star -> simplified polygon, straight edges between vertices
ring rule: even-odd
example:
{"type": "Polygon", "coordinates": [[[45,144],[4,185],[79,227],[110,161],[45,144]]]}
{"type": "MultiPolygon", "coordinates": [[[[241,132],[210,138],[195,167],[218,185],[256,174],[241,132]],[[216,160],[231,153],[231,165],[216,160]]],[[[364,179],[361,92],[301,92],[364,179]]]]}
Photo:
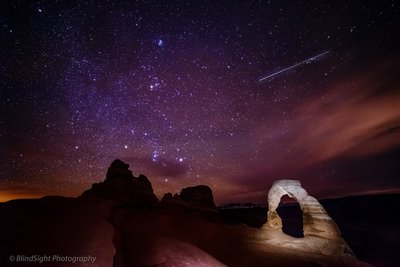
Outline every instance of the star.
{"type": "MultiPolygon", "coordinates": [[[[12,182],[27,181],[30,188],[50,188],[45,192],[76,196],[85,189],[83,185],[98,181],[112,159],[125,157],[133,172],[148,174],[158,197],[168,190],[177,190],[189,186],[193,179],[207,185],[217,184],[214,196],[219,201],[234,201],[249,188],[255,192],[279,177],[289,176],[311,185],[310,189],[323,197],[356,193],[362,194],[365,190],[399,189],[394,156],[383,156],[400,145],[392,124],[398,121],[399,92],[392,62],[398,62],[399,47],[393,37],[398,35],[399,7],[380,1],[361,12],[357,5],[346,5],[338,1],[328,5],[312,3],[307,7],[300,1],[261,4],[256,1],[216,2],[192,1],[190,5],[164,2],[150,6],[146,0],[137,2],[117,0],[75,6],[74,10],[58,1],[46,1],[45,5],[38,3],[25,7],[22,1],[11,1],[9,16],[1,25],[8,37],[0,39],[1,45],[8,48],[4,62],[15,62],[11,68],[4,68],[6,76],[2,81],[0,105],[0,143],[7,147],[0,152],[0,188],[5,177],[12,182]],[[377,170],[374,174],[385,177],[381,182],[371,177],[361,163],[377,170]],[[332,20],[332,15],[342,13],[342,20],[332,20]],[[321,164],[334,168],[335,172],[326,171],[321,164]],[[54,176],[60,176],[58,185],[54,185],[54,176]],[[211,177],[219,177],[218,182],[212,181],[211,177]],[[345,164],[337,158],[349,160],[345,164]],[[164,183],[167,176],[170,183],[164,183]]],[[[249,201],[265,201],[256,194],[248,193],[249,201]]]]}
{"type": "Polygon", "coordinates": [[[163,47],[164,43],[165,42],[161,39],[157,39],[157,41],[156,41],[158,46],[161,47],[163,47]]]}
{"type": "Polygon", "coordinates": [[[152,160],[153,162],[157,161],[158,157],[159,157],[159,153],[156,151],[155,150],[152,154],[152,160]]]}

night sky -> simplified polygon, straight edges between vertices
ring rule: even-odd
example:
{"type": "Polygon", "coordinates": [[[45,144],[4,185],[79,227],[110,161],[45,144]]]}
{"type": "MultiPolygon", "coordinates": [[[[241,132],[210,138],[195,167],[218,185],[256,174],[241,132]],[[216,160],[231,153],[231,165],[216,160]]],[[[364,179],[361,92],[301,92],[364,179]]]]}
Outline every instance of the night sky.
{"type": "Polygon", "coordinates": [[[263,202],[273,181],[284,178],[298,179],[313,196],[321,198],[400,191],[400,3],[395,1],[367,1],[363,3],[306,1],[10,1],[0,3],[0,74],[0,201],[22,197],[34,197],[51,194],[77,196],[96,182],[102,181],[112,160],[118,158],[130,164],[133,174],[143,173],[149,177],[156,194],[160,197],[167,192],[178,192],[184,187],[205,183],[212,188],[217,203],[236,201],[263,202]]]}

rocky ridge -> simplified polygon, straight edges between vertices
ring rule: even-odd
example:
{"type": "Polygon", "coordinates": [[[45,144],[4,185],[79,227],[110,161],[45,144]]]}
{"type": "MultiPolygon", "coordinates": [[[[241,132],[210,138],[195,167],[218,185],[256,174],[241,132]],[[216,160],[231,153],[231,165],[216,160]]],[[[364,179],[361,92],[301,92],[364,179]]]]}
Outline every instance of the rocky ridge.
{"type": "MultiPolygon", "coordinates": [[[[0,266],[33,266],[28,262],[10,262],[9,255],[42,255],[47,253],[82,256],[89,254],[98,257],[92,266],[106,267],[157,266],[249,266],[327,266],[362,266],[352,254],[342,249],[346,247],[340,238],[334,240],[320,236],[307,236],[303,239],[293,238],[272,227],[255,228],[227,225],[218,220],[218,211],[215,206],[211,189],[203,185],[185,188],[178,195],[166,194],[160,202],[155,195],[149,180],[145,175],[133,176],[128,164],[116,159],[109,168],[105,180],[95,184],[78,198],[51,197],[35,200],[15,200],[0,205],[0,266]]],[[[87,266],[87,263],[72,263],[42,262],[39,266],[87,266]]]]}

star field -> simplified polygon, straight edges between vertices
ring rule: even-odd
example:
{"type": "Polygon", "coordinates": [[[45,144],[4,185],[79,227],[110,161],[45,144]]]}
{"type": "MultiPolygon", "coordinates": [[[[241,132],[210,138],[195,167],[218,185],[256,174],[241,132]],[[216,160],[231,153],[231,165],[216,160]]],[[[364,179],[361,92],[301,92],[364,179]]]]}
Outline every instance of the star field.
{"type": "Polygon", "coordinates": [[[301,180],[317,198],[400,190],[398,159],[399,159],[400,93],[398,74],[399,61],[400,5],[394,1],[354,3],[296,1],[288,3],[269,1],[89,1],[35,1],[28,3],[9,1],[1,6],[1,71],[0,160],[0,201],[17,197],[29,197],[49,194],[78,195],[93,183],[104,179],[107,168],[113,159],[119,158],[129,163],[134,174],[142,173],[148,175],[157,196],[196,184],[208,184],[213,190],[217,202],[232,201],[264,201],[267,190],[274,180],[287,177],[301,180]],[[318,61],[309,62],[264,82],[258,82],[263,77],[326,51],[331,51],[318,61]]]}

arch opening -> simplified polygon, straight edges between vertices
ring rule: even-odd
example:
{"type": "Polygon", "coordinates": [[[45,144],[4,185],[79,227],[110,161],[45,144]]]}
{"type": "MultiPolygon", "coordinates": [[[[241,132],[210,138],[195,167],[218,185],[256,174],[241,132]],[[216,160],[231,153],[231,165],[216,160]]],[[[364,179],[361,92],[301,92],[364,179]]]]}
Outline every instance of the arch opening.
{"type": "Polygon", "coordinates": [[[280,200],[279,206],[276,210],[282,221],[282,230],[284,233],[293,237],[300,238],[304,237],[303,224],[303,212],[300,207],[299,203],[294,199],[287,195],[283,195],[280,200]]]}

